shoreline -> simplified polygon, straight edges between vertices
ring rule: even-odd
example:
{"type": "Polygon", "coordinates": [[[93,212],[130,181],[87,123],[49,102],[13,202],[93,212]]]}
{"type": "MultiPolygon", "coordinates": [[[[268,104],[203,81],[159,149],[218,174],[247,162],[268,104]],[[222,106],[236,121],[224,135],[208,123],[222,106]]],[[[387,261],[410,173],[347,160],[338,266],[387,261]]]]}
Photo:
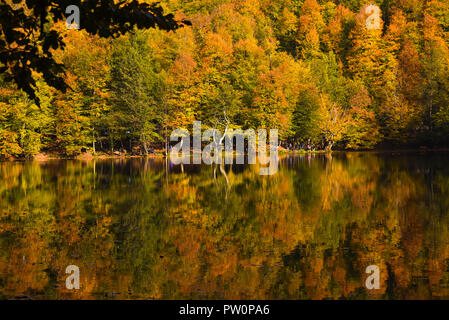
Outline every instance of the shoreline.
{"type": "MultiPolygon", "coordinates": [[[[156,152],[156,153],[145,155],[119,155],[101,154],[93,155],[89,153],[85,153],[75,156],[67,156],[58,154],[44,153],[40,153],[32,158],[19,158],[11,157],[4,159],[0,159],[0,162],[26,162],[31,161],[40,162],[44,162],[52,160],[73,160],[86,161],[97,160],[120,159],[128,159],[149,158],[154,159],[158,158],[165,159],[167,156],[162,152],[156,152]]],[[[311,151],[295,150],[288,151],[283,149],[279,151],[279,156],[290,156],[313,155],[317,155],[351,153],[360,153],[381,154],[390,153],[394,154],[409,153],[444,153],[449,152],[449,148],[412,148],[408,149],[385,149],[363,150],[334,150],[330,152],[322,150],[311,151]]]]}

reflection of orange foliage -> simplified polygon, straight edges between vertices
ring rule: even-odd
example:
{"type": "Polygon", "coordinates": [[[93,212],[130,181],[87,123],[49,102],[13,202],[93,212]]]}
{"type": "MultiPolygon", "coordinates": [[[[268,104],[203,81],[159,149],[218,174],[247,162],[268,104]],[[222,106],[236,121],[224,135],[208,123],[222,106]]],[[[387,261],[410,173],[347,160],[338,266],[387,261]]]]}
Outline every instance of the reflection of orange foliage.
{"type": "MultiPolygon", "coordinates": [[[[418,201],[426,191],[420,174],[414,175],[391,162],[387,172],[383,160],[374,156],[352,154],[296,164],[310,168],[296,178],[296,170],[281,163],[278,175],[271,177],[258,176],[258,166],[246,168],[242,173],[227,172],[228,185],[221,170],[205,169],[199,174],[171,173],[167,183],[170,199],[169,206],[149,220],[149,215],[163,204],[159,197],[167,192],[149,187],[161,176],[156,164],[145,168],[142,180],[133,177],[135,190],[129,193],[121,193],[122,174],[115,173],[111,188],[94,190],[92,162],[66,164],[64,170],[54,170],[50,164],[0,164],[3,197],[0,206],[0,228],[18,241],[1,243],[0,272],[3,279],[1,291],[6,297],[21,294],[69,299],[116,298],[156,298],[215,297],[239,299],[295,298],[330,299],[357,297],[376,299],[388,297],[387,287],[392,286],[396,298],[448,297],[447,260],[449,256],[448,231],[442,232],[449,222],[445,218],[434,220],[418,201]],[[71,264],[79,266],[81,273],[81,288],[78,292],[65,289],[65,267],[71,264]],[[309,174],[317,187],[305,191],[317,201],[306,207],[296,192],[297,184],[309,174]],[[370,265],[379,265],[381,274],[381,290],[365,290],[366,268],[370,265]],[[40,187],[53,171],[60,175],[44,190],[40,187]],[[120,206],[120,200],[129,201],[129,197],[135,197],[132,208],[120,206]],[[130,226],[125,234],[117,233],[117,225],[130,226]],[[11,192],[19,189],[28,191],[11,199],[11,192]],[[416,280],[423,278],[428,280],[427,288],[416,280]]],[[[442,176],[435,180],[435,188],[448,188],[442,176]]],[[[144,164],[132,163],[133,171],[138,172],[144,164]]],[[[127,162],[113,162],[118,169],[127,162]]],[[[96,175],[102,171],[97,162],[96,175]]]]}
{"type": "Polygon", "coordinates": [[[26,241],[27,245],[9,252],[9,258],[4,260],[3,257],[0,261],[0,274],[10,276],[7,284],[4,288],[4,292],[7,294],[13,294],[16,292],[24,292],[28,290],[35,290],[40,291],[44,289],[49,279],[45,271],[46,259],[48,255],[47,249],[43,240],[35,233],[27,235],[26,241]]]}

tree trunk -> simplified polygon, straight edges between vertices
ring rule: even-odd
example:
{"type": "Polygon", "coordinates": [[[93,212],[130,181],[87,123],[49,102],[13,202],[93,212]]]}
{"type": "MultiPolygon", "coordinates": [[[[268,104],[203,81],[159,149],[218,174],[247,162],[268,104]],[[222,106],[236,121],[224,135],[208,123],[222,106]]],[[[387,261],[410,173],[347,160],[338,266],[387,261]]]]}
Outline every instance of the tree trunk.
{"type": "Polygon", "coordinates": [[[93,149],[93,153],[95,156],[96,151],[95,140],[95,135],[93,132],[93,139],[92,143],[93,149]]]}
{"type": "Polygon", "coordinates": [[[113,156],[114,150],[114,144],[112,136],[110,139],[111,147],[111,153],[113,156]]]}
{"type": "Polygon", "coordinates": [[[141,139],[142,137],[142,143],[145,151],[145,155],[148,155],[148,147],[146,141],[146,140],[142,134],[141,139]]]}

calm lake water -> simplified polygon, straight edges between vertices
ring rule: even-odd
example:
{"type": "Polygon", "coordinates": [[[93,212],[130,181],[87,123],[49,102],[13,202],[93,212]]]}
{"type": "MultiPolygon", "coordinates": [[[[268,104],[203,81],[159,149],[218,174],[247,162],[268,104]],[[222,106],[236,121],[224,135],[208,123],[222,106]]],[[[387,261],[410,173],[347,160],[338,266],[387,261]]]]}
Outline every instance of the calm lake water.
{"type": "Polygon", "coordinates": [[[44,299],[282,299],[394,299],[449,298],[449,153],[422,154],[416,153],[338,153],[329,158],[323,155],[283,158],[276,176],[259,176],[258,166],[165,166],[165,160],[145,159],[91,161],[65,161],[0,163],[0,299],[23,298],[44,299]],[[69,264],[79,266],[81,289],[66,290],[66,268],[69,264]],[[380,270],[380,290],[367,290],[365,268],[376,264],[380,270]]]}

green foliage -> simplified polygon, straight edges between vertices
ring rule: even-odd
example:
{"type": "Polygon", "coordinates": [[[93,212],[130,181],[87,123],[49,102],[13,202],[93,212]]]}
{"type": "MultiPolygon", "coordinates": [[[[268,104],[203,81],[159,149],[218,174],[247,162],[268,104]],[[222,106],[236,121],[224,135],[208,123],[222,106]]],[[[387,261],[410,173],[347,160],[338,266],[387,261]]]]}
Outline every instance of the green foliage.
{"type": "Polygon", "coordinates": [[[0,84],[5,87],[1,89],[0,102],[0,135],[2,136],[0,146],[0,158],[15,157],[34,157],[43,147],[44,134],[51,134],[51,126],[54,121],[51,108],[51,98],[49,89],[41,80],[37,84],[40,90],[38,95],[41,101],[41,105],[39,107],[22,92],[17,90],[14,86],[10,86],[0,79],[0,84]]]}
{"type": "MultiPolygon", "coordinates": [[[[154,69],[154,62],[151,58],[152,54],[147,35],[143,32],[137,32],[128,37],[124,37],[114,42],[112,50],[111,63],[111,76],[110,85],[111,97],[110,99],[112,107],[110,117],[115,118],[119,128],[123,128],[127,132],[120,132],[120,135],[126,133],[140,140],[143,145],[146,153],[148,150],[147,143],[160,136],[157,133],[160,126],[161,112],[161,98],[164,93],[164,84],[162,75],[157,73],[154,69]]],[[[117,128],[110,128],[111,131],[117,128]]]]}
{"type": "Polygon", "coordinates": [[[64,48],[65,44],[59,31],[53,28],[53,24],[66,19],[65,11],[68,6],[75,5],[80,9],[80,29],[85,30],[90,34],[108,38],[123,34],[133,29],[136,25],[138,29],[158,27],[165,30],[173,30],[179,26],[175,21],[172,14],[164,15],[161,7],[157,4],[140,3],[136,0],[125,3],[108,0],[95,1],[85,0],[66,0],[52,1],[30,0],[13,0],[0,2],[0,72],[5,74],[6,79],[13,82],[39,104],[39,100],[35,93],[36,89],[36,79],[33,75],[33,72],[41,73],[47,84],[65,92],[68,87],[63,78],[64,65],[56,62],[53,56],[53,49],[64,48]]]}
{"type": "Polygon", "coordinates": [[[320,133],[318,124],[319,122],[319,94],[317,90],[313,88],[309,90],[305,90],[299,95],[295,110],[293,114],[293,122],[294,124],[293,129],[295,133],[295,137],[299,139],[302,142],[307,142],[309,138],[316,143],[318,139],[320,133]]]}

